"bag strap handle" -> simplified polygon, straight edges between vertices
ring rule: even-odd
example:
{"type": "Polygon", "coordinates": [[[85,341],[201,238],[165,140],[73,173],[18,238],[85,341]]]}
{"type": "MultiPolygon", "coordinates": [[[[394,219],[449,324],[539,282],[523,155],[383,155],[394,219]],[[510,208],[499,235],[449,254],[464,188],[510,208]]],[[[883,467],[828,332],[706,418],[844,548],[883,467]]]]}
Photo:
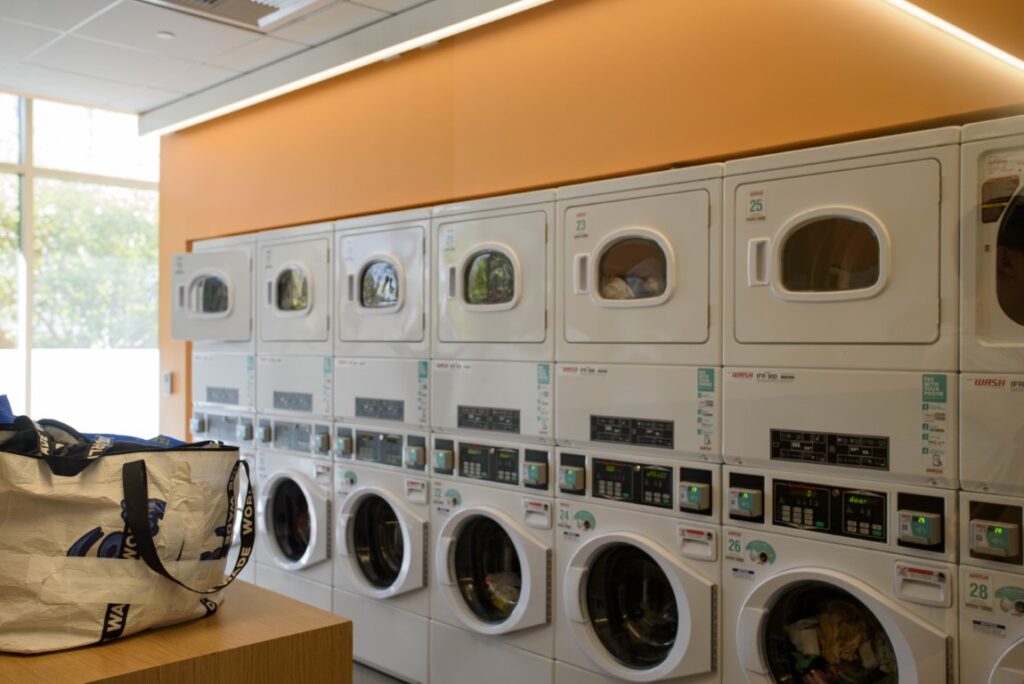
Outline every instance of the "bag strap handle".
{"type": "Polygon", "coordinates": [[[145,460],[138,460],[126,463],[122,467],[122,481],[124,493],[126,522],[139,555],[151,570],[191,592],[206,595],[217,593],[232,583],[249,561],[255,541],[255,509],[249,464],[244,460],[237,461],[232,469],[227,489],[232,512],[235,504],[233,483],[241,465],[246,477],[246,490],[241,528],[241,548],[233,570],[223,582],[212,588],[203,590],[191,587],[174,577],[164,566],[157,553],[148,518],[148,475],[145,460]]]}

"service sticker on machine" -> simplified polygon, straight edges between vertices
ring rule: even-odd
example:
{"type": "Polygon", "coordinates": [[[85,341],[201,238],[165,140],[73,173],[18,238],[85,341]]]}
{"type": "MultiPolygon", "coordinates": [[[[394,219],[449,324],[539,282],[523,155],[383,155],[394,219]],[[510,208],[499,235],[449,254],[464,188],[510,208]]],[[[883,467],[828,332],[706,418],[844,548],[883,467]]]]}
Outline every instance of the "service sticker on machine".
{"type": "Polygon", "coordinates": [[[714,439],[716,428],[716,421],[715,388],[716,380],[714,368],[698,368],[698,384],[697,399],[698,403],[697,418],[697,442],[701,452],[714,452],[714,439]]]}
{"type": "Polygon", "coordinates": [[[949,377],[945,374],[922,374],[921,450],[923,463],[926,472],[931,475],[943,475],[948,454],[948,385],[949,377]]]}

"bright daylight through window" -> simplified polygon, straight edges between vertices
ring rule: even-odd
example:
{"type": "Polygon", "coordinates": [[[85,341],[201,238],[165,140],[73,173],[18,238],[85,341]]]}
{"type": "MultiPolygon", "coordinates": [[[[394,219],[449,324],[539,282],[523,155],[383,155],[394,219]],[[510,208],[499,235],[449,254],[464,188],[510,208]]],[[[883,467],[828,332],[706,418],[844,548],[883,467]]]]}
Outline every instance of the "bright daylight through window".
{"type": "Polygon", "coordinates": [[[130,115],[0,93],[0,394],[8,393],[15,411],[37,418],[56,418],[83,430],[154,436],[158,430],[157,279],[159,139],[140,139],[136,132],[137,118],[130,115]]]}

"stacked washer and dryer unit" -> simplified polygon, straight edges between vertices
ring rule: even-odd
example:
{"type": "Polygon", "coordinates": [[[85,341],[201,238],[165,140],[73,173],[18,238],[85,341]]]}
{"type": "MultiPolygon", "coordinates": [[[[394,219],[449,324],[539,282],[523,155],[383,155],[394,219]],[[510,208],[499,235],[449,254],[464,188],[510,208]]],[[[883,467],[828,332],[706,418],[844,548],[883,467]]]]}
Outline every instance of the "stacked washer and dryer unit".
{"type": "Polygon", "coordinates": [[[557,207],[558,306],[556,332],[557,527],[555,537],[555,680],[569,684],[595,684],[615,681],[720,682],[720,525],[718,500],[721,470],[719,438],[721,203],[722,166],[716,164],[560,188],[557,207]]]}
{"type": "Polygon", "coordinates": [[[959,128],[948,128],[728,162],[725,175],[724,318],[724,536],[724,677],[727,682],[854,681],[948,682],[957,679],[957,571],[956,560],[959,128]]]}
{"type": "Polygon", "coordinates": [[[961,522],[960,613],[961,681],[965,683],[998,684],[1024,681],[1024,464],[1024,190],[1024,116],[964,126],[962,150],[962,295],[960,499],[961,522]]]}

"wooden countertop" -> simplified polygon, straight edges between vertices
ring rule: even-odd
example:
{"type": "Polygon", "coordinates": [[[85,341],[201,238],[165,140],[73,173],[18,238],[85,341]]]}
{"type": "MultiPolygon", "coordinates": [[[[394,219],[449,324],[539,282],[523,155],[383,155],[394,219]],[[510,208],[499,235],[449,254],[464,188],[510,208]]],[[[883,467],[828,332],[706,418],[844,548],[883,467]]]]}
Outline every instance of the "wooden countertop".
{"type": "Polygon", "coordinates": [[[281,682],[352,684],[352,622],[343,618],[238,580],[225,591],[223,604],[214,616],[176,626],[144,632],[109,644],[34,656],[0,654],[0,682],[55,683],[102,682],[106,684],[243,684],[277,684],[281,682]]]}

